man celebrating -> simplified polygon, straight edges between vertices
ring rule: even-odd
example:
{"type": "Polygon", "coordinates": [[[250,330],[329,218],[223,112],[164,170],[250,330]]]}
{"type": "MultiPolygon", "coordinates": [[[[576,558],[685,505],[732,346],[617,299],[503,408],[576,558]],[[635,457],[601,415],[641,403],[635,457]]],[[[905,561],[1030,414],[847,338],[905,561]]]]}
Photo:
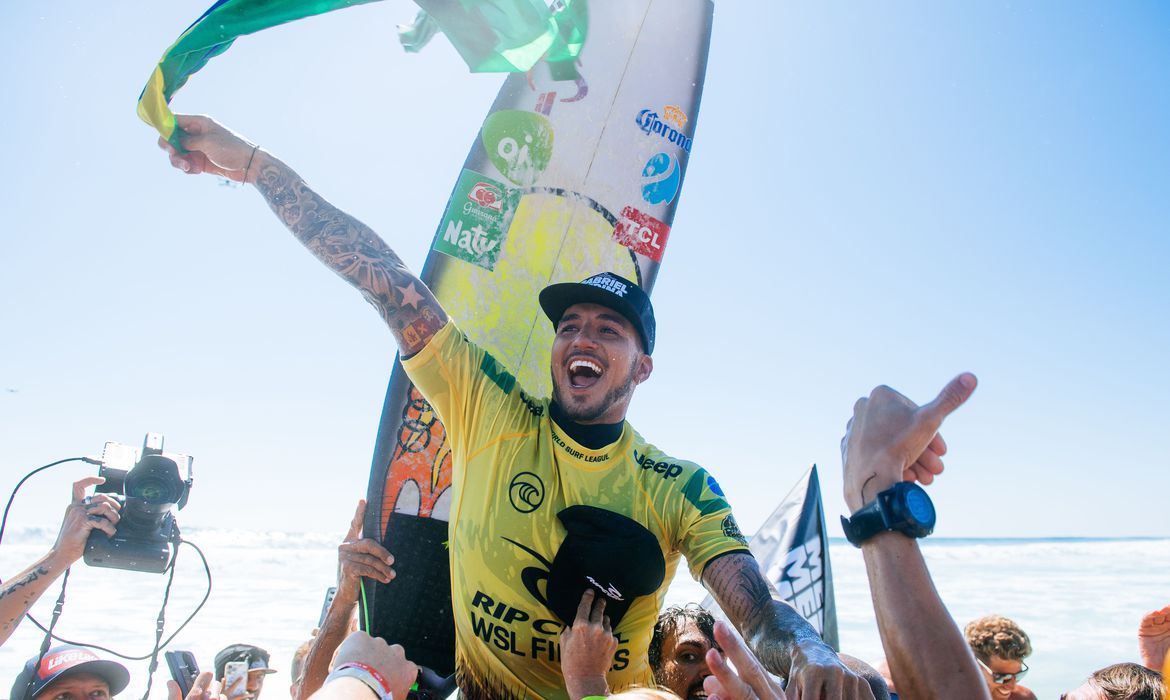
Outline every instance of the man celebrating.
{"type": "Polygon", "coordinates": [[[507,369],[464,337],[423,282],[368,228],[323,200],[289,167],[206,117],[178,116],[185,154],[160,141],[175,166],[190,174],[210,173],[255,186],[278,216],[313,254],[359,289],[388,324],[398,344],[404,369],[444,423],[452,446],[453,471],[450,540],[459,686],[468,698],[565,698],[556,642],[561,627],[573,621],[584,590],[591,587],[601,597],[619,644],[608,681],[616,689],[653,680],[645,655],[655,620],[680,556],[686,557],[691,573],[709,589],[765,665],[802,698],[873,698],[869,685],[850,671],[795,610],[773,597],[714,479],[697,465],[669,457],[638,435],[624,419],[635,388],[652,374],[655,325],[650,300],[636,284],[604,271],[579,283],[555,284],[541,292],[539,302],[555,328],[551,355],[552,399],[534,399],[523,392],[507,369]]]}

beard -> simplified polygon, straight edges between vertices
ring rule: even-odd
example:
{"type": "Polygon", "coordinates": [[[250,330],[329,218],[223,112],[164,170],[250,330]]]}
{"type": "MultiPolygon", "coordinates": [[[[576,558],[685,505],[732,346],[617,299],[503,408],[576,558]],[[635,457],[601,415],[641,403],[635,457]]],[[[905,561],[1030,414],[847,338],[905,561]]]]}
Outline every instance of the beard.
{"type": "Polygon", "coordinates": [[[579,401],[564,395],[554,373],[552,378],[553,388],[553,398],[566,416],[575,422],[583,424],[588,424],[596,421],[604,415],[614,404],[628,398],[633,392],[636,386],[635,377],[638,360],[636,356],[631,362],[624,380],[617,386],[609,390],[602,399],[591,404],[583,396],[579,401]]]}

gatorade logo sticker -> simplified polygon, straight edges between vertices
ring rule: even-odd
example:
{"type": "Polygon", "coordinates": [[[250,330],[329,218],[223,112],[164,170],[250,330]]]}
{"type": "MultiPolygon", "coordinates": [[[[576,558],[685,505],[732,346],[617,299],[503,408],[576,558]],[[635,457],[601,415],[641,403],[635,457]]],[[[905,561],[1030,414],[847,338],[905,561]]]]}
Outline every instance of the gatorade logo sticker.
{"type": "Polygon", "coordinates": [[[681,179],[679,163],[676,158],[666,153],[661,152],[648,159],[642,172],[642,195],[645,201],[651,204],[669,204],[675,197],[679,189],[681,179]]]}
{"type": "Polygon", "coordinates": [[[492,271],[502,250],[504,238],[519,199],[519,194],[505,185],[474,171],[463,169],[435,240],[432,249],[492,271]]]}
{"type": "Polygon", "coordinates": [[[670,229],[665,223],[636,209],[626,206],[621,212],[620,218],[614,230],[613,239],[622,245],[656,262],[661,262],[670,229]]]}
{"type": "Polygon", "coordinates": [[[493,113],[484,123],[481,132],[481,140],[490,161],[513,184],[524,187],[535,184],[550,162],[553,148],[553,130],[550,121],[541,114],[517,110],[507,110],[493,113]]]}

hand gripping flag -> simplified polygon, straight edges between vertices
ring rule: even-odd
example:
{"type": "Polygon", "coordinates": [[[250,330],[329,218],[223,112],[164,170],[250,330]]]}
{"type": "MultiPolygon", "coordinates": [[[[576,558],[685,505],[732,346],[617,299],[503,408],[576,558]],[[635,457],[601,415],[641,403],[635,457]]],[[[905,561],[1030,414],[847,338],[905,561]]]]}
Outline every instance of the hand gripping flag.
{"type": "MultiPolygon", "coordinates": [[[[530,70],[539,60],[549,61],[555,74],[571,78],[575,73],[574,62],[584,43],[587,26],[587,0],[557,0],[551,8],[544,0],[415,0],[423,10],[413,26],[399,29],[401,39],[407,51],[416,51],[440,29],[446,35],[473,72],[517,72],[530,70]]],[[[139,97],[137,114],[179,149],[176,121],[169,105],[174,94],[212,58],[226,51],[238,37],[299,19],[379,0],[219,0],[179,36],[163,55],[139,97]]]]}
{"type": "MultiPolygon", "coordinates": [[[[828,545],[819,480],[816,468],[813,464],[751,539],[749,547],[769,582],[777,589],[781,598],[790,604],[810,623],[828,645],[839,651],[839,640],[828,545]]],[[[701,605],[718,615],[722,615],[709,595],[701,605]]]]}

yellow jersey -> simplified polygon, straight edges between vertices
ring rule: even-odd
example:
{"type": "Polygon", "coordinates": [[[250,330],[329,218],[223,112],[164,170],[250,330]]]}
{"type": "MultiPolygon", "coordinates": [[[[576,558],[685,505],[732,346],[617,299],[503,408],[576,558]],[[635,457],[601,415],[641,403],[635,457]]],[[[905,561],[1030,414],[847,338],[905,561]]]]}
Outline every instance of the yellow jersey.
{"type": "Polygon", "coordinates": [[[450,445],[453,471],[449,539],[458,682],[463,694],[473,700],[545,698],[559,700],[567,697],[560,668],[558,638],[563,625],[544,604],[545,596],[540,587],[567,531],[556,515],[568,506],[584,504],[619,513],[641,524],[657,538],[666,566],[665,580],[655,593],[635,599],[614,631],[620,642],[608,678],[612,690],[653,683],[646,654],[655,622],[681,555],[686,557],[692,576],[698,581],[705,565],[717,555],[748,549],[717,482],[697,464],[669,457],[638,435],[627,421],[618,440],[598,450],[580,445],[549,417],[549,400],[530,397],[518,386],[514,376],[449,322],[420,352],[402,362],[404,369],[444,424],[450,445]]]}

